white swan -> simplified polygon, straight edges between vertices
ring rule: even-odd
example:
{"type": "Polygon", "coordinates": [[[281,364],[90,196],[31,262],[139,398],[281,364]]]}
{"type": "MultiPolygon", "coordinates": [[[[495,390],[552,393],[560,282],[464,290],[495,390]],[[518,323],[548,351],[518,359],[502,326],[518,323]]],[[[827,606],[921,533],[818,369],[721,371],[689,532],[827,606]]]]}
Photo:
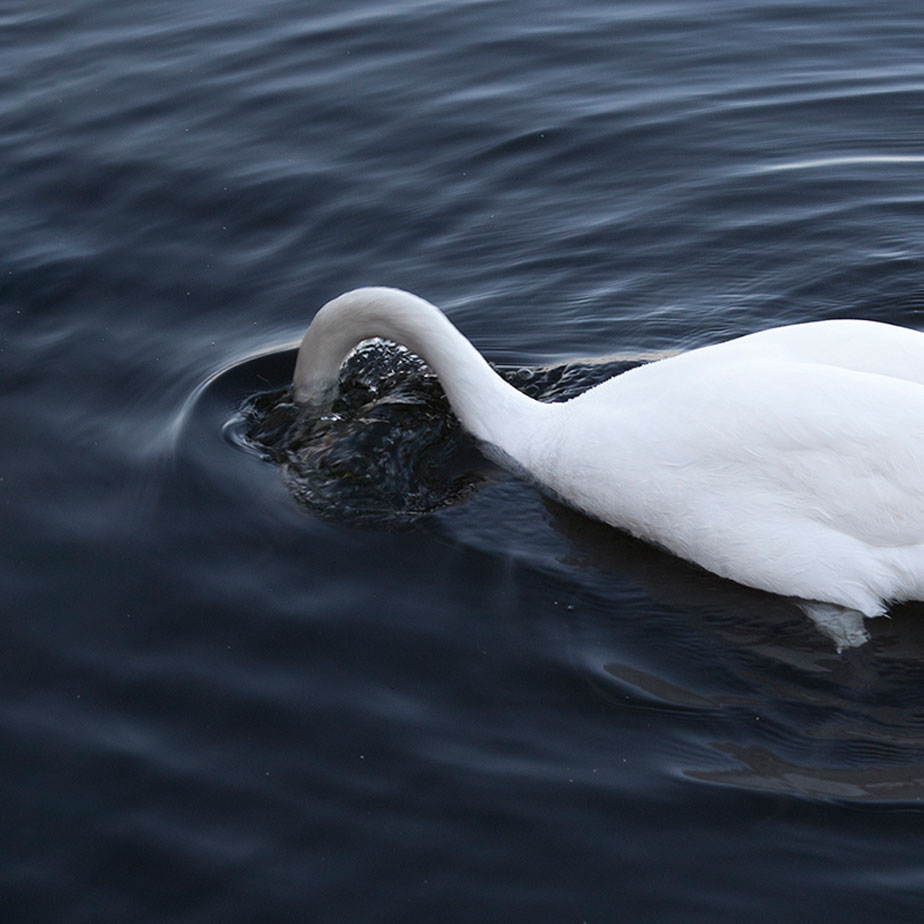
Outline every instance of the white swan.
{"type": "Polygon", "coordinates": [[[924,333],[884,324],[853,320],[813,322],[768,330],[638,367],[561,404],[535,402],[505,382],[438,309],[415,295],[389,288],[365,288],[344,294],[323,307],[308,328],[298,354],[293,382],[295,401],[322,413],[332,402],[342,361],[357,343],[375,336],[397,341],[419,355],[436,373],[462,426],[501,459],[573,507],[731,580],[770,592],[818,602],[812,615],[841,646],[863,643],[862,617],[883,615],[889,602],[924,599],[924,333]],[[843,624],[830,614],[852,610],[843,624]]]}

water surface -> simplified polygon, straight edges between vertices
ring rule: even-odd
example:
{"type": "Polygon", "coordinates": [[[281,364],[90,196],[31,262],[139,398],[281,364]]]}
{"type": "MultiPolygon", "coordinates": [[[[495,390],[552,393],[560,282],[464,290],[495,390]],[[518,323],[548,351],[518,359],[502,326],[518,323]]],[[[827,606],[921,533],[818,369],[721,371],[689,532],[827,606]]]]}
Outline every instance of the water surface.
{"type": "Polygon", "coordinates": [[[924,893],[920,804],[924,782],[924,619],[912,605],[873,625],[870,644],[840,656],[790,602],[723,582],[573,514],[453,443],[446,458],[474,477],[465,491],[412,516],[393,516],[400,488],[375,522],[358,523],[300,502],[278,467],[241,439],[240,412],[255,395],[285,388],[294,344],[320,303],[358,284],[400,285],[435,301],[489,358],[516,375],[578,359],[682,349],[790,321],[855,316],[924,328],[924,55],[924,13],[908,0],[878,4],[525,2],[139,2],[14,0],[0,11],[0,399],[5,433],[0,468],[3,525],[0,699],[3,920],[14,922],[675,921],[916,920],[924,893]]]}

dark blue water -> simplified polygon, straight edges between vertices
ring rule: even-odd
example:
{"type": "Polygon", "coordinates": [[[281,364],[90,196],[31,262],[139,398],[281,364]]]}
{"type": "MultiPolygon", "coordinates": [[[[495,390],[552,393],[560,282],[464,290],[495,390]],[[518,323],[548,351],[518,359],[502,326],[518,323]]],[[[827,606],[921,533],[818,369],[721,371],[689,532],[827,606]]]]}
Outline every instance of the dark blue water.
{"type": "Polygon", "coordinates": [[[873,625],[870,644],[840,656],[791,603],[718,580],[573,514],[472,456],[450,427],[437,441],[472,484],[429,513],[357,523],[302,501],[281,471],[242,437],[240,410],[256,395],[286,386],[294,344],[320,303],[361,283],[404,286],[439,304],[490,359],[515,371],[573,359],[687,348],[783,322],[855,315],[924,328],[924,15],[918,3],[618,2],[371,0],[349,3],[8,0],[0,9],[0,500],[4,538],[0,560],[0,915],[4,922],[679,922],[919,920],[924,894],[924,613],[910,606],[873,625]]]}

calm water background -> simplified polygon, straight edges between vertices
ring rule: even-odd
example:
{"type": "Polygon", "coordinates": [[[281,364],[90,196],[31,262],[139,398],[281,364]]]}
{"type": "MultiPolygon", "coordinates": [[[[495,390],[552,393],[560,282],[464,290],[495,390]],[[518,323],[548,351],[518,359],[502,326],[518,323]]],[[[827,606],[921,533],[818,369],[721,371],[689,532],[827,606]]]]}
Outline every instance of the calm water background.
{"type": "Polygon", "coordinates": [[[401,531],[360,530],[307,513],[289,495],[277,468],[235,444],[226,427],[249,394],[286,383],[293,343],[322,301],[358,284],[402,285],[439,303],[492,361],[518,365],[694,346],[784,322],[854,315],[924,328],[924,15],[918,2],[861,3],[364,0],[348,2],[9,0],[0,7],[0,501],[2,516],[0,667],[0,915],[4,922],[679,922],[920,920],[924,889],[924,618],[913,606],[874,626],[870,645],[840,657],[790,603],[714,579],[565,511],[512,478],[496,478],[469,499],[401,531]]]}

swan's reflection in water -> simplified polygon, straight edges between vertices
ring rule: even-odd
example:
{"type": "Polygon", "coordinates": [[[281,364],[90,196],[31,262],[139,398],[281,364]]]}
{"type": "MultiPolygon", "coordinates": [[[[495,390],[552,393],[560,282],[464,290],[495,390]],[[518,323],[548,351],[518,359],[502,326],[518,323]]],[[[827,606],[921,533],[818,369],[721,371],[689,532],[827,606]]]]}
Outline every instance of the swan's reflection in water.
{"type": "Polygon", "coordinates": [[[693,779],[743,788],[785,793],[812,798],[858,801],[920,801],[924,795],[924,762],[894,766],[876,766],[864,768],[851,768],[804,766],[788,761],[766,748],[756,746],[742,747],[730,742],[715,747],[740,764],[740,769],[702,772],[688,771],[687,776],[693,779]]]}

